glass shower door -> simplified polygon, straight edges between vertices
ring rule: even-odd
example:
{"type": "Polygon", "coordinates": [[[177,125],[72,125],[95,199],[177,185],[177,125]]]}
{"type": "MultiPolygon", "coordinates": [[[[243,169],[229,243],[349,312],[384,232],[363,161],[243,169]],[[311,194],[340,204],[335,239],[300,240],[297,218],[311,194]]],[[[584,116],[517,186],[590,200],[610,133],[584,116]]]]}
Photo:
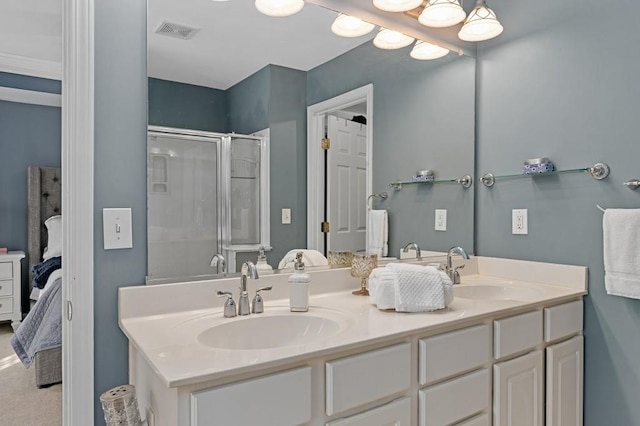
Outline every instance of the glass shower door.
{"type": "Polygon", "coordinates": [[[218,195],[219,191],[219,156],[221,139],[217,137],[205,137],[150,131],[148,137],[148,281],[216,274],[215,270],[210,267],[211,257],[216,253],[221,253],[218,195]]]}

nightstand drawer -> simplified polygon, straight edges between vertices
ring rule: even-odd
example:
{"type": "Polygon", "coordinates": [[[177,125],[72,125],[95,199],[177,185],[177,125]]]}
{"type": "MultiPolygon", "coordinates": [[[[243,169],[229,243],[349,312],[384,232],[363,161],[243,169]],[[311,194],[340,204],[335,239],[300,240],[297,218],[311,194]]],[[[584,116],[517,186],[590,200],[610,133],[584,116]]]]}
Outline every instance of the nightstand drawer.
{"type": "Polygon", "coordinates": [[[9,262],[3,262],[5,263],[0,263],[0,279],[14,278],[13,277],[13,264],[9,262]]]}
{"type": "Polygon", "coordinates": [[[4,298],[0,298],[0,314],[8,314],[13,312],[13,298],[11,297],[6,297],[4,298]]]}
{"type": "Polygon", "coordinates": [[[13,280],[0,280],[0,297],[9,296],[13,295],[13,280]]]}

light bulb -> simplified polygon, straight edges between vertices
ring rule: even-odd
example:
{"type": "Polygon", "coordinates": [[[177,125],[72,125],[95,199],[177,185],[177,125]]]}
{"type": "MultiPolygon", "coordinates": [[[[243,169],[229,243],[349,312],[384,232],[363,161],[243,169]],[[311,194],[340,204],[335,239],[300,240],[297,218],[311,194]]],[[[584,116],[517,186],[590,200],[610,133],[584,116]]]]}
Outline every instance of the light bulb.
{"type": "Polygon", "coordinates": [[[466,14],[457,0],[429,0],[429,1],[417,20],[424,26],[439,28],[453,26],[465,20],[466,14]]]}
{"type": "Polygon", "coordinates": [[[255,6],[257,10],[266,15],[276,17],[283,17],[292,15],[300,11],[304,6],[304,0],[255,0],[255,6]]]}
{"type": "Polygon", "coordinates": [[[365,35],[371,32],[375,27],[375,25],[365,22],[358,18],[344,14],[340,14],[335,20],[331,27],[332,32],[337,35],[343,37],[356,37],[365,35]]]}
{"type": "Polygon", "coordinates": [[[391,12],[403,12],[414,9],[422,5],[423,0],[372,0],[375,7],[381,10],[391,12]]]}
{"type": "Polygon", "coordinates": [[[402,33],[382,28],[373,41],[373,42],[376,47],[389,50],[402,48],[407,46],[414,42],[415,39],[402,33]]]}
{"type": "Polygon", "coordinates": [[[412,58],[420,60],[428,60],[437,59],[445,56],[449,53],[448,49],[419,40],[416,43],[410,54],[412,58]]]}
{"type": "Polygon", "coordinates": [[[488,8],[484,0],[478,0],[476,6],[469,15],[460,31],[459,30],[458,36],[461,40],[474,42],[488,40],[493,38],[499,35],[503,32],[503,28],[493,11],[488,8]]]}

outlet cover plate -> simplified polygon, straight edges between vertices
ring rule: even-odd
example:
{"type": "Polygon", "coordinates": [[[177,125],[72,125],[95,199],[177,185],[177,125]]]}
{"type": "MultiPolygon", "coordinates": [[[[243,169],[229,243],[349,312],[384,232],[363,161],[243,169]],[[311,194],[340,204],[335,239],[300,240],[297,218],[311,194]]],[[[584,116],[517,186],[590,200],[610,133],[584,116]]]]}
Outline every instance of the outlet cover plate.
{"type": "Polygon", "coordinates": [[[528,235],[528,213],[527,209],[512,209],[512,234],[517,235],[528,235]]]}
{"type": "Polygon", "coordinates": [[[282,221],[281,219],[282,224],[291,224],[291,209],[289,208],[283,208],[282,211],[282,221]]]}
{"type": "Polygon", "coordinates": [[[435,230],[438,231],[446,231],[447,223],[447,210],[445,209],[436,209],[435,212],[435,230]]]}

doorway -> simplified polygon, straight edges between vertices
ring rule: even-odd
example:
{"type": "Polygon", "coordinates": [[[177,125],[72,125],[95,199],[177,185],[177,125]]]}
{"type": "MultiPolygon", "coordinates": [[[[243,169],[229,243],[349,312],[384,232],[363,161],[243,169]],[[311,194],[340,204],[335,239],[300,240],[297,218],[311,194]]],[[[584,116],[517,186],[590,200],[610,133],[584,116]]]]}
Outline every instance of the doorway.
{"type": "Polygon", "coordinates": [[[329,250],[345,250],[358,251],[367,248],[366,224],[368,221],[368,211],[366,207],[367,194],[372,193],[373,104],[373,85],[370,84],[308,107],[307,112],[308,131],[307,136],[307,247],[325,253],[329,250]],[[323,147],[323,141],[328,135],[332,121],[336,128],[330,130],[335,134],[332,143],[338,149],[329,155],[323,147]],[[364,245],[360,242],[347,243],[341,239],[342,234],[364,235],[364,245]],[[339,132],[340,124],[344,129],[352,125],[354,132],[339,132]],[[365,116],[366,126],[360,118],[353,122],[355,116],[365,116]],[[344,157],[347,146],[351,152],[344,157]],[[329,226],[323,225],[328,219],[329,226]]]}

